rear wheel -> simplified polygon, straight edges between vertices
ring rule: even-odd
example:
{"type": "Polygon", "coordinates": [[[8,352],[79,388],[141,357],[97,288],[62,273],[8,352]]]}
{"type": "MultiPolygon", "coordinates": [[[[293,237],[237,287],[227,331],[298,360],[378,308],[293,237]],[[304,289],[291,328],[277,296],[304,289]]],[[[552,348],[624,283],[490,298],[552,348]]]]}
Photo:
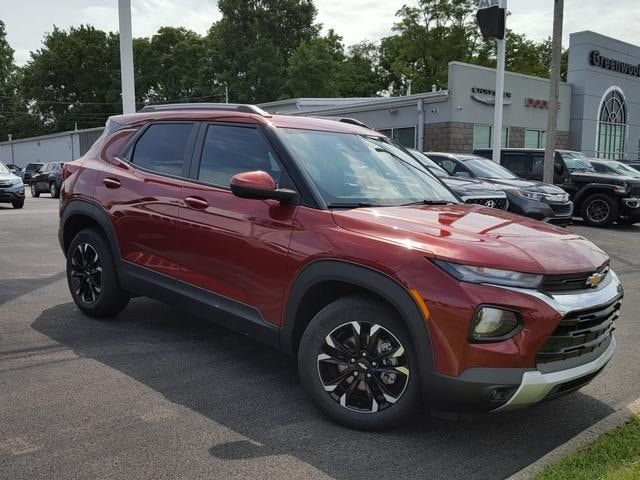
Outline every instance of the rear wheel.
{"type": "Polygon", "coordinates": [[[619,207],[615,198],[605,194],[594,194],[585,199],[581,208],[581,214],[586,224],[597,227],[608,227],[618,220],[619,216],[619,207]]]}
{"type": "Polygon", "coordinates": [[[18,209],[19,209],[23,208],[24,204],[24,199],[20,199],[22,200],[16,200],[12,202],[12,204],[13,208],[18,209]]]}
{"type": "Polygon", "coordinates": [[[302,386],[320,410],[335,421],[348,427],[365,430],[384,430],[395,426],[409,419],[420,403],[416,354],[404,324],[396,311],[383,302],[365,296],[355,295],[340,299],[328,305],[315,316],[303,334],[299,349],[299,370],[302,386]]]}
{"type": "Polygon", "coordinates": [[[79,232],[72,241],[67,252],[67,279],[71,294],[78,308],[86,315],[97,318],[108,317],[116,315],[126,307],[130,299],[129,293],[122,289],[119,282],[113,256],[110,248],[103,236],[96,229],[87,229],[79,232]]]}
{"type": "Polygon", "coordinates": [[[31,182],[30,187],[32,197],[37,198],[40,196],[40,193],[35,183],[36,182],[31,182]]]}
{"type": "Polygon", "coordinates": [[[52,198],[58,198],[59,196],[59,190],[55,182],[52,182],[50,185],[50,194],[52,198]]]}

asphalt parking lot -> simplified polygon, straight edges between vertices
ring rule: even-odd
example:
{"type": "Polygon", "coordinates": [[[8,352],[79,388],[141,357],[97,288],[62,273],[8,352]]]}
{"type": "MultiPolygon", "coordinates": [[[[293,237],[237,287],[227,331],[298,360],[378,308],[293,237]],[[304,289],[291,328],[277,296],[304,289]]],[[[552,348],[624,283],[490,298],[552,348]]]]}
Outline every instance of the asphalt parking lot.
{"type": "Polygon", "coordinates": [[[294,362],[276,351],[154,301],[136,298],[116,321],[94,321],[80,315],[67,292],[63,257],[57,242],[57,202],[44,195],[38,199],[28,198],[23,211],[0,204],[0,479],[215,479],[243,478],[262,479],[329,478],[346,479],[399,478],[494,479],[514,473],[611,413],[640,397],[640,226],[599,230],[576,226],[571,228],[597,243],[612,256],[612,264],[626,286],[626,303],[617,328],[618,352],[603,374],[579,393],[523,411],[456,422],[422,416],[402,429],[382,434],[355,432],[330,423],[311,404],[299,386],[294,362]]]}

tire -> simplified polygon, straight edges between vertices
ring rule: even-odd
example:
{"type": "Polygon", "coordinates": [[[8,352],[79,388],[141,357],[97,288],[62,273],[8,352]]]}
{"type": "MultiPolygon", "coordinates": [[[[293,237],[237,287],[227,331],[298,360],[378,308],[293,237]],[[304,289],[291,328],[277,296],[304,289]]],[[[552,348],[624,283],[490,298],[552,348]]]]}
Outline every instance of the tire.
{"type": "Polygon", "coordinates": [[[12,205],[14,209],[19,209],[23,208],[24,204],[24,199],[20,199],[22,200],[18,200],[12,201],[12,205]]]}
{"type": "Polygon", "coordinates": [[[335,422],[354,429],[373,431],[391,429],[410,419],[421,403],[417,358],[408,332],[398,313],[384,302],[362,295],[353,295],[339,299],[323,308],[311,321],[301,339],[298,355],[299,373],[302,387],[320,410],[335,422]],[[362,349],[355,348],[355,332],[359,329],[362,349]],[[375,341],[368,343],[373,337],[371,331],[375,328],[375,341]]]}
{"type": "Polygon", "coordinates": [[[86,229],[79,232],[72,241],[67,252],[67,280],[72,297],[77,306],[85,315],[95,318],[102,318],[115,316],[126,307],[130,299],[129,293],[122,289],[119,282],[112,252],[108,244],[100,232],[95,229],[86,229]]]}
{"type": "Polygon", "coordinates": [[[605,194],[593,194],[586,198],[581,207],[581,216],[586,224],[595,227],[607,227],[611,225],[619,219],[619,205],[615,198],[605,194]]]}
{"type": "Polygon", "coordinates": [[[35,183],[33,182],[32,181],[30,185],[31,193],[32,197],[37,198],[40,196],[40,193],[35,183]]]}
{"type": "Polygon", "coordinates": [[[50,185],[50,189],[49,189],[51,197],[54,198],[59,198],[60,194],[59,190],[55,182],[52,182],[50,185]]]}

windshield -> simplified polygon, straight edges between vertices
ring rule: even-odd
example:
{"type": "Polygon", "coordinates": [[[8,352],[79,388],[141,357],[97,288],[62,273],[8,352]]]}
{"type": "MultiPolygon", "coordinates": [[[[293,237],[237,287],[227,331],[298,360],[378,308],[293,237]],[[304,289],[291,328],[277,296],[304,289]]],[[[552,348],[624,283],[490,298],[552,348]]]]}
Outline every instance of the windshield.
{"type": "Polygon", "coordinates": [[[629,176],[636,177],[640,176],[640,172],[637,170],[620,162],[615,162],[612,166],[616,172],[620,173],[621,175],[625,175],[629,176]]]}
{"type": "Polygon", "coordinates": [[[484,178],[497,179],[518,179],[512,172],[492,161],[492,160],[480,157],[463,157],[464,166],[471,170],[475,176],[484,178]]]}
{"type": "Polygon", "coordinates": [[[4,164],[0,163],[0,174],[9,174],[10,172],[6,166],[4,164]]]}
{"type": "Polygon", "coordinates": [[[429,171],[431,173],[441,178],[444,177],[448,177],[449,175],[445,170],[427,156],[418,150],[410,149],[410,153],[416,157],[422,165],[426,167],[429,171]]]}
{"type": "Polygon", "coordinates": [[[583,153],[579,152],[564,152],[561,154],[567,168],[571,171],[582,171],[595,172],[595,170],[587,157],[583,153]]]}
{"type": "Polygon", "coordinates": [[[413,158],[400,149],[378,138],[343,133],[289,129],[281,129],[287,145],[311,179],[325,202],[330,206],[356,207],[361,206],[399,206],[414,203],[459,203],[453,194],[413,158]]]}

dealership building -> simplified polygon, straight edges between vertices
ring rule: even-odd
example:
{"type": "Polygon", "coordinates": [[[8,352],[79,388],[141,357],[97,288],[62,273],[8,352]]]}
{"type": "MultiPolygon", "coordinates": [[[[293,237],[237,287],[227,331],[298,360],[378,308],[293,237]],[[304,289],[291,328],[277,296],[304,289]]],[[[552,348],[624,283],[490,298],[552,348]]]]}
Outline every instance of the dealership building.
{"type": "MultiPolygon", "coordinates": [[[[261,105],[266,111],[299,115],[354,118],[393,137],[406,146],[421,148],[426,151],[470,152],[475,148],[492,148],[492,128],[495,104],[495,70],[452,61],[449,66],[448,89],[400,97],[339,99],[302,98],[273,102],[261,105]]],[[[583,151],[590,157],[636,160],[640,155],[640,47],[598,34],[586,31],[572,34],[570,38],[568,81],[561,85],[558,124],[558,147],[583,151]]],[[[545,146],[548,110],[549,82],[545,79],[507,72],[505,80],[503,135],[503,147],[518,148],[541,148],[545,146]]]]}
{"type": "MultiPolygon", "coordinates": [[[[448,89],[397,97],[359,98],[301,98],[272,102],[261,105],[266,111],[298,115],[354,118],[393,137],[407,147],[422,147],[423,151],[470,152],[475,148],[492,148],[492,128],[495,104],[495,70],[452,61],[449,66],[448,89]]],[[[640,47],[585,30],[570,36],[568,79],[560,88],[559,127],[559,147],[583,151],[590,157],[636,160],[640,158],[640,47]]],[[[513,73],[506,73],[502,145],[514,148],[540,148],[545,146],[548,110],[549,80],[513,73]]],[[[22,165],[32,162],[67,161],[77,159],[87,151],[103,129],[90,129],[0,143],[0,161],[22,165]]]]}

